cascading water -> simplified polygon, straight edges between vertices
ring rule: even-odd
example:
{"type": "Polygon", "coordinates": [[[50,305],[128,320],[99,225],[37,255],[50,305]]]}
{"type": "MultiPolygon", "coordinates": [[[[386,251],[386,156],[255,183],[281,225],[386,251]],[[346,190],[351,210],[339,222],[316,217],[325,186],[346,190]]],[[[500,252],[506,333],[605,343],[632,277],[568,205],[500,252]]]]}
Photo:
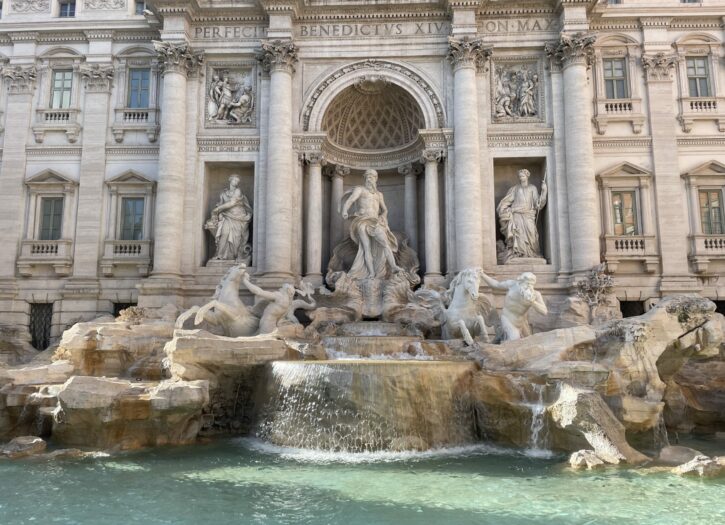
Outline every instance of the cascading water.
{"type": "Polygon", "coordinates": [[[465,444],[474,442],[474,420],[469,395],[475,364],[469,362],[337,360],[302,362],[274,362],[270,366],[271,379],[268,383],[267,401],[258,430],[259,437],[281,446],[343,452],[372,452],[388,450],[420,450],[465,444]]]}
{"type": "Polygon", "coordinates": [[[537,401],[529,405],[532,414],[530,436],[529,447],[528,451],[533,453],[540,452],[547,452],[546,433],[546,406],[544,399],[545,385],[535,384],[531,384],[532,387],[537,394],[537,401]]]}

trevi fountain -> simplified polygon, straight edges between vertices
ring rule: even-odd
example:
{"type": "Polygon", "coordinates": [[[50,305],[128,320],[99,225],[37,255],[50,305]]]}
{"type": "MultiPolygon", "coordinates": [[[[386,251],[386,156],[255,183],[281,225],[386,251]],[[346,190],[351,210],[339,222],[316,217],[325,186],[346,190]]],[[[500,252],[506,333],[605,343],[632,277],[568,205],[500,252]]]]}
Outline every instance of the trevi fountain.
{"type": "Polygon", "coordinates": [[[0,524],[161,525],[220,524],[281,525],[492,525],[725,524],[725,316],[725,213],[723,0],[607,0],[6,0],[0,11],[0,524]]]}

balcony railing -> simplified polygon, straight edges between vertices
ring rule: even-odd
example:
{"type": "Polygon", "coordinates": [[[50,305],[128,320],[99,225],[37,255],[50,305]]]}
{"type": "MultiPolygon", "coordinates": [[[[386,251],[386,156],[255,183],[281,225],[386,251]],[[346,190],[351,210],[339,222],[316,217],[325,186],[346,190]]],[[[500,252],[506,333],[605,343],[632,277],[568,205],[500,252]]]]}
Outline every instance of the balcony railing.
{"type": "Polygon", "coordinates": [[[690,242],[690,253],[689,257],[696,273],[706,273],[711,262],[718,260],[725,261],[725,235],[716,235],[698,234],[689,236],[690,242]]]}
{"type": "Polygon", "coordinates": [[[615,273],[619,263],[627,261],[638,261],[644,263],[646,271],[651,272],[655,271],[659,262],[658,245],[657,247],[656,238],[652,235],[628,235],[624,236],[606,235],[604,238],[604,256],[610,270],[615,273]]]}
{"type": "Polygon", "coordinates": [[[104,254],[101,263],[102,274],[109,276],[113,275],[115,266],[136,266],[140,275],[147,275],[151,262],[151,245],[152,241],[148,240],[132,241],[134,240],[106,240],[104,246],[104,254]]]}
{"type": "Polygon", "coordinates": [[[18,270],[21,275],[29,276],[34,274],[36,269],[42,266],[52,266],[57,274],[62,275],[69,275],[72,265],[72,251],[73,241],[66,239],[58,240],[28,240],[22,241],[20,254],[17,263],[18,270]]]}
{"type": "Polygon", "coordinates": [[[595,113],[593,120],[599,134],[604,135],[610,122],[629,122],[634,133],[640,133],[644,124],[644,116],[642,112],[642,104],[641,99],[637,98],[627,99],[612,99],[600,98],[596,100],[595,113]]]}
{"type": "Polygon", "coordinates": [[[76,143],[80,132],[79,116],[80,110],[76,108],[42,108],[36,110],[36,119],[33,125],[33,134],[37,143],[43,143],[46,132],[55,131],[60,131],[65,133],[70,143],[76,143]]]}
{"type": "Polygon", "coordinates": [[[709,120],[717,123],[719,131],[725,131],[725,98],[721,97],[683,97],[680,102],[681,104],[681,114],[679,118],[683,131],[690,132],[695,121],[705,121],[709,120]]]}
{"type": "Polygon", "coordinates": [[[116,142],[121,143],[127,131],[142,131],[146,133],[150,142],[154,142],[157,138],[159,125],[159,111],[155,108],[119,108],[115,110],[115,121],[112,127],[112,131],[116,142]]]}

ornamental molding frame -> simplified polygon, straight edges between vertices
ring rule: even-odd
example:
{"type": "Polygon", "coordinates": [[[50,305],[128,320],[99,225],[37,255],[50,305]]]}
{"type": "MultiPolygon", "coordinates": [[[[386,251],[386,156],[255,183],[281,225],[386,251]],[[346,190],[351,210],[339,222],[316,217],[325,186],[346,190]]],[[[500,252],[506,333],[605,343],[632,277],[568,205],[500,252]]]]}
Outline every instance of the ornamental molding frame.
{"type": "Polygon", "coordinates": [[[633,152],[647,152],[651,149],[652,143],[651,137],[639,137],[635,138],[625,137],[616,137],[612,138],[595,138],[593,141],[593,148],[601,152],[609,152],[619,154],[623,151],[633,152]]]}
{"type": "Polygon", "coordinates": [[[554,129],[548,129],[540,132],[494,132],[488,133],[488,147],[495,149],[522,148],[545,147],[550,147],[553,145],[554,129]]]}
{"type": "Polygon", "coordinates": [[[705,152],[711,152],[711,148],[715,147],[718,148],[725,148],[725,137],[719,136],[701,136],[697,137],[678,137],[677,140],[678,147],[683,147],[695,149],[696,148],[705,148],[705,152]]]}
{"type": "Polygon", "coordinates": [[[197,150],[201,153],[232,152],[239,152],[243,153],[250,152],[259,152],[260,146],[260,136],[228,137],[211,136],[207,137],[197,137],[197,150]]]}
{"type": "Polygon", "coordinates": [[[323,145],[323,152],[328,163],[361,170],[368,168],[377,169],[397,169],[400,165],[416,163],[421,159],[421,152],[425,149],[423,141],[420,137],[416,141],[403,148],[377,151],[373,153],[343,148],[328,141],[323,145]]]}
{"type": "Polygon", "coordinates": [[[118,157],[158,157],[159,151],[159,147],[145,147],[133,146],[129,147],[117,146],[108,146],[105,153],[109,156],[118,157]]]}
{"type": "Polygon", "coordinates": [[[66,147],[44,146],[27,146],[25,150],[27,157],[76,157],[80,159],[82,152],[82,147],[66,147]]]}
{"type": "Polygon", "coordinates": [[[418,104],[423,113],[426,129],[445,128],[446,118],[441,100],[431,83],[409,65],[386,60],[367,59],[361,61],[339,66],[331,73],[325,75],[312,87],[306,96],[301,117],[303,131],[322,132],[322,123],[325,112],[334,98],[346,88],[353,85],[361,79],[372,75],[393,83],[406,90],[418,104]]]}

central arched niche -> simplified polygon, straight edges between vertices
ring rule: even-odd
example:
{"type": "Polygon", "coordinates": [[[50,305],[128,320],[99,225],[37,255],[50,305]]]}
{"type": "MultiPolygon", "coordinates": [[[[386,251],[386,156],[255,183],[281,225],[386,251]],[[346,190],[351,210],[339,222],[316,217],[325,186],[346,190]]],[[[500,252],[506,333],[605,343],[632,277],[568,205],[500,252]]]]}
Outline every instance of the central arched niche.
{"type": "Polygon", "coordinates": [[[346,88],[335,97],[325,112],[322,121],[322,128],[327,134],[327,139],[333,144],[346,149],[370,152],[374,151],[403,149],[418,140],[418,130],[425,127],[425,118],[418,104],[406,90],[399,86],[381,79],[362,79],[353,85],[346,88]]]}

